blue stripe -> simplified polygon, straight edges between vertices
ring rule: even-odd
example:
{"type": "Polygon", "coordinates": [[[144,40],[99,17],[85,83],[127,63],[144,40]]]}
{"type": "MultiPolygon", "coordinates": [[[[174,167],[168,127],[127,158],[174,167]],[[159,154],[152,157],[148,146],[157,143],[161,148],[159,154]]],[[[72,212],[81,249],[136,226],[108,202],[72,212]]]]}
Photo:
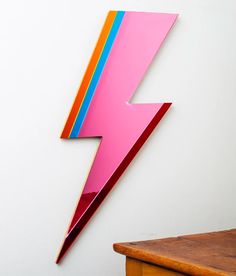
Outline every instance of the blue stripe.
{"type": "Polygon", "coordinates": [[[77,138],[81,128],[88,110],[90,104],[94,94],[96,88],[102,73],[106,62],[118,31],[123,18],[125,12],[123,11],[118,11],[117,13],[111,29],[105,45],[102,53],[99,60],[93,76],[87,91],[83,102],[75,123],[73,127],[72,131],[70,135],[70,138],[77,138]]]}

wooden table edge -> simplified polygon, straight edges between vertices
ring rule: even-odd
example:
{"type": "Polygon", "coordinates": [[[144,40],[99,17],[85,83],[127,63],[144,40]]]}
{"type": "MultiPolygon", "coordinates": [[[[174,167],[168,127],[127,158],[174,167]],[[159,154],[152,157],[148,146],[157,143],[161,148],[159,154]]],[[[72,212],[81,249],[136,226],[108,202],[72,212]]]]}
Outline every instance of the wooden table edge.
{"type": "Polygon", "coordinates": [[[226,273],[214,268],[208,269],[210,268],[197,264],[189,263],[177,258],[173,259],[167,257],[162,255],[162,256],[148,252],[142,253],[144,252],[140,249],[136,248],[135,249],[131,246],[127,245],[127,243],[114,243],[113,246],[114,251],[125,256],[145,262],[169,269],[171,269],[177,272],[184,273],[189,275],[200,276],[225,276],[236,275],[235,273],[226,273]]]}

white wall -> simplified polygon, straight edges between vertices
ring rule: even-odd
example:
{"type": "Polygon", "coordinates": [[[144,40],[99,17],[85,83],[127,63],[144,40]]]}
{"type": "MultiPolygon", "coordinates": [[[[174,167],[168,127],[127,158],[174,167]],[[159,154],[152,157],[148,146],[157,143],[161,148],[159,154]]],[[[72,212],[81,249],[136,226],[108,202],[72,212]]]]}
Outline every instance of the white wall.
{"type": "Polygon", "coordinates": [[[192,1],[150,0],[94,1],[63,0],[19,1],[0,1],[0,116],[1,132],[0,155],[0,276],[42,276],[113,276],[124,275],[124,257],[113,252],[112,247],[113,242],[148,239],[236,227],[236,175],[235,171],[236,153],[236,126],[235,122],[236,84],[235,80],[236,64],[236,40],[235,36],[236,16],[236,1],[196,0],[192,1]],[[54,261],[98,145],[97,140],[61,141],[59,137],[107,12],[109,9],[154,11],[180,13],[179,18],[134,97],[134,102],[149,102],[172,101],[173,105],[91,222],[60,266],[55,265],[54,261]]]}

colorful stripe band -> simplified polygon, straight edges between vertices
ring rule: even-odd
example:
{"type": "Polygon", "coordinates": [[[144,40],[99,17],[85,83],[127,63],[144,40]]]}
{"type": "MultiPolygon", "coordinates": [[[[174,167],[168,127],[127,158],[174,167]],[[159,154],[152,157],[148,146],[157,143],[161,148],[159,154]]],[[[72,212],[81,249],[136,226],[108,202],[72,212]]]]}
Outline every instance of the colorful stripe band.
{"type": "Polygon", "coordinates": [[[102,73],[113,44],[115,40],[117,34],[121,23],[125,13],[124,11],[111,11],[108,15],[94,51],[78,92],[65,126],[61,136],[61,138],[77,138],[78,136],[88,110],[90,104],[102,73]]]}

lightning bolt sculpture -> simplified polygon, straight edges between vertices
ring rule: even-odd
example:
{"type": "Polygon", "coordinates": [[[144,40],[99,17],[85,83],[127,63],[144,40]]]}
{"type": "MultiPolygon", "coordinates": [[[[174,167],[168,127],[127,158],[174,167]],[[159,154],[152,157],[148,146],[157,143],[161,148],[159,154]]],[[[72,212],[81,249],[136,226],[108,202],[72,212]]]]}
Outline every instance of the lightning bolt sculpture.
{"type": "Polygon", "coordinates": [[[67,251],[125,170],[170,106],[170,103],[145,104],[130,104],[129,101],[137,88],[147,69],[177,17],[177,14],[168,14],[137,12],[109,11],[106,20],[84,76],[70,113],[62,133],[61,138],[101,137],[101,141],[76,209],[57,259],[55,263],[59,263],[67,251]]]}

